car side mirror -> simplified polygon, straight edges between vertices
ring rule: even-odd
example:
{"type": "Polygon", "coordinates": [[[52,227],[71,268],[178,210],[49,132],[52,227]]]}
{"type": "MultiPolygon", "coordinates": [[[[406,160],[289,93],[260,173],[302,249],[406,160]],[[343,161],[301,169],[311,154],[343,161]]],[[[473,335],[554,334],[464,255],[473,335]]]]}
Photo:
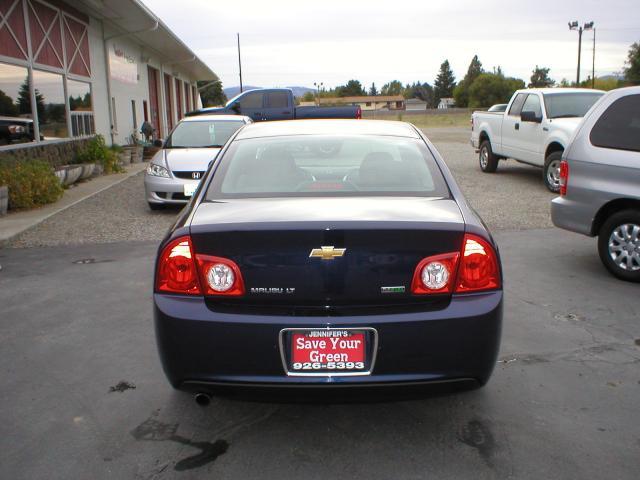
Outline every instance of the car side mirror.
{"type": "Polygon", "coordinates": [[[159,139],[157,139],[153,141],[153,146],[158,148],[162,148],[163,144],[163,141],[159,139]]]}
{"type": "Polygon", "coordinates": [[[531,111],[522,111],[520,117],[523,122],[541,123],[542,122],[542,118],[536,116],[535,112],[531,111]]]}
{"type": "Polygon", "coordinates": [[[233,103],[230,108],[235,112],[238,114],[240,114],[241,109],[239,103],[233,103]]]}

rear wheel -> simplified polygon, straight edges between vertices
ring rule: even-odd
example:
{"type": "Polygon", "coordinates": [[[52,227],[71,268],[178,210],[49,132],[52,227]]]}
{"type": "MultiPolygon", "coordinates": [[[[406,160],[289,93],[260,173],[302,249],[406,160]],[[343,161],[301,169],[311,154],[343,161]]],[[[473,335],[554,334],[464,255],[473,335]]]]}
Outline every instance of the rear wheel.
{"type": "Polygon", "coordinates": [[[490,142],[486,140],[481,143],[479,151],[479,162],[481,170],[486,173],[492,173],[496,171],[498,164],[499,159],[493,154],[490,142]]]}
{"type": "Polygon", "coordinates": [[[556,151],[548,155],[545,161],[543,172],[543,176],[546,187],[552,192],[557,193],[560,191],[560,165],[563,152],[561,151],[556,151]]]}
{"type": "Polygon", "coordinates": [[[614,276],[627,281],[640,282],[640,211],[634,210],[624,210],[613,215],[605,221],[600,230],[598,241],[598,249],[601,260],[604,265],[614,276]]]}
{"type": "Polygon", "coordinates": [[[163,210],[165,209],[165,205],[164,204],[148,202],[149,208],[154,211],[163,210]]]}

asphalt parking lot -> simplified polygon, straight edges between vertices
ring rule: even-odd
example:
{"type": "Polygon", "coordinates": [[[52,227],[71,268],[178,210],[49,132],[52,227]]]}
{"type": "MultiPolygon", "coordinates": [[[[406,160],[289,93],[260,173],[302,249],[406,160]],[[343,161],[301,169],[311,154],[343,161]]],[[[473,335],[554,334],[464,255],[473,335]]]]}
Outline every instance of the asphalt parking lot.
{"type": "Polygon", "coordinates": [[[199,408],[189,395],[173,391],[164,378],[155,349],[150,296],[155,246],[178,212],[149,212],[144,201],[139,175],[70,208],[21,235],[0,252],[1,361],[2,367],[0,462],[3,478],[370,478],[374,479],[545,478],[636,478],[640,463],[640,374],[640,323],[637,285],[621,282],[606,274],[597,257],[594,240],[551,228],[548,216],[550,194],[544,190],[539,170],[509,162],[500,166],[497,175],[481,175],[465,129],[444,129],[427,132],[444,156],[467,197],[491,227],[500,246],[505,273],[505,321],[501,354],[492,379],[484,389],[449,395],[355,404],[305,404],[216,398],[207,409],[199,408]]]}

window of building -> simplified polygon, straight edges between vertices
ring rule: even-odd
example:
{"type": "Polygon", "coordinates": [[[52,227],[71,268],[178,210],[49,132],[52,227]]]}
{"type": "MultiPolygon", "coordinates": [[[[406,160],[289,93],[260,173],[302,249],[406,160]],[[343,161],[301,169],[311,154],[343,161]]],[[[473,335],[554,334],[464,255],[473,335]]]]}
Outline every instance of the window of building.
{"type": "Polygon", "coordinates": [[[94,115],[92,105],[91,87],[89,83],[67,79],[67,89],[71,122],[71,137],[91,135],[95,133],[94,115]]]}
{"type": "Polygon", "coordinates": [[[33,81],[35,93],[38,122],[40,134],[45,140],[54,139],[65,138],[69,136],[67,124],[66,105],[62,75],[38,70],[33,70],[33,81]]]}
{"type": "Polygon", "coordinates": [[[640,152],[640,94],[635,94],[622,97],[612,103],[596,122],[590,133],[590,140],[593,145],[599,147],[640,152]]]}
{"type": "Polygon", "coordinates": [[[0,63],[0,116],[15,118],[15,125],[10,125],[6,132],[0,130],[0,145],[5,145],[11,143],[19,143],[33,140],[33,128],[30,91],[28,77],[28,71],[26,68],[0,63]]]}

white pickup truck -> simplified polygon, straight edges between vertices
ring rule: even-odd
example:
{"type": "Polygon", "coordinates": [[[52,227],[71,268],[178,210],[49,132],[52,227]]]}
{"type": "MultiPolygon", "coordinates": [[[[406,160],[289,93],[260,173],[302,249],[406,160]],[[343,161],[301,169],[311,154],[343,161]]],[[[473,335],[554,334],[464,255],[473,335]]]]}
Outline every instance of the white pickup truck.
{"type": "Polygon", "coordinates": [[[472,127],[471,144],[479,154],[479,164],[483,172],[492,173],[496,171],[500,159],[512,158],[520,162],[543,168],[543,177],[546,187],[553,192],[559,192],[559,171],[562,154],[572,135],[582,118],[591,107],[605,92],[598,90],[560,88],[521,89],[514,93],[505,112],[493,112],[477,111],[472,114],[472,127]]]}

